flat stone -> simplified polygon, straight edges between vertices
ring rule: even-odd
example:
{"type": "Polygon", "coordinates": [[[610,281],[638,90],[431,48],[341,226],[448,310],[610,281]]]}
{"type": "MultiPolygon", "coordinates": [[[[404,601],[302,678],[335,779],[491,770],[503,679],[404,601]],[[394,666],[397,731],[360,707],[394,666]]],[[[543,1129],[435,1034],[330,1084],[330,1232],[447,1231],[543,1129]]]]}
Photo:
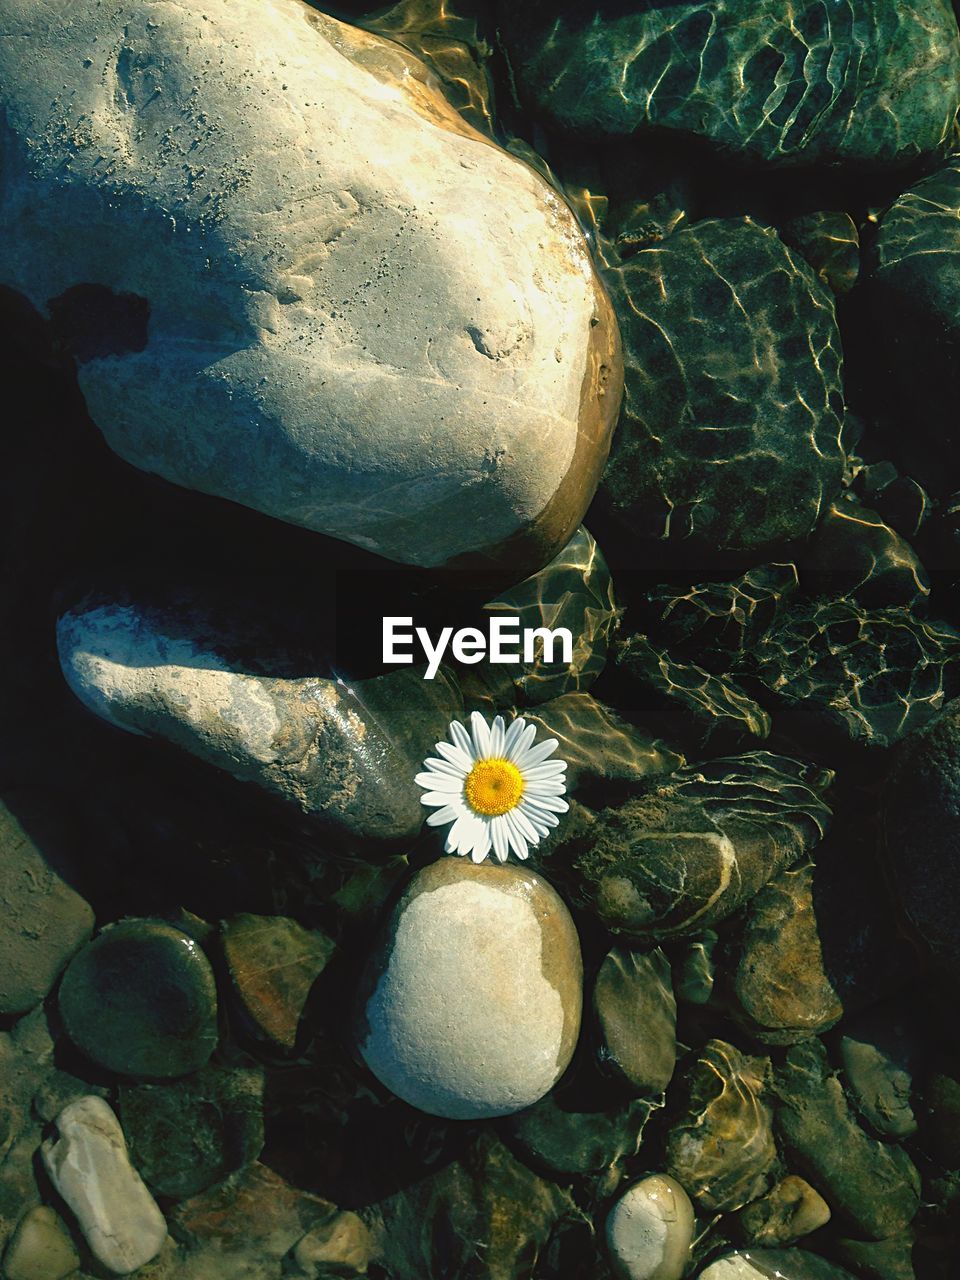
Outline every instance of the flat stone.
{"type": "Polygon", "coordinates": [[[634,537],[682,544],[677,552],[699,567],[718,552],[750,554],[754,561],[813,530],[823,506],[839,491],[844,457],[841,434],[840,340],[831,296],[804,261],[793,254],[772,230],[747,219],[706,220],[671,234],[659,246],[642,249],[606,277],[622,328],[626,373],[624,407],[601,488],[616,520],[634,537]]]}
{"type": "Polygon", "coordinates": [[[844,1007],[825,969],[813,892],[813,864],[806,862],[780,872],[751,899],[747,906],[742,939],[732,978],[735,1015],[761,1043],[776,1045],[790,1044],[826,1030],[842,1018],[844,1007]]]}
{"type": "Polygon", "coordinates": [[[28,1211],[21,1220],[4,1256],[3,1273],[5,1280],[61,1280],[79,1267],[80,1258],[64,1222],[54,1210],[47,1206],[39,1206],[28,1211]]]}
{"type": "MultiPolygon", "coordinates": [[[[93,908],[61,877],[46,851],[47,840],[38,845],[8,805],[0,803],[0,958],[0,1015],[22,1015],[46,996],[71,956],[90,936],[94,922],[93,908]]],[[[43,831],[44,838],[60,836],[53,846],[54,855],[63,844],[63,831],[43,831]]],[[[43,826],[50,828],[49,818],[43,826]]]]}
{"type": "Polygon", "coordinates": [[[952,10],[946,0],[914,0],[891,7],[838,3],[827,13],[813,0],[802,0],[786,20],[782,6],[770,0],[746,0],[732,7],[712,0],[689,0],[668,6],[623,6],[532,0],[521,11],[501,0],[498,11],[516,82],[532,110],[553,128],[579,136],[639,139],[668,132],[674,147],[690,136],[704,141],[723,156],[757,160],[774,165],[839,165],[889,169],[943,149],[957,110],[960,51],[952,10]]]}
{"type": "Polygon", "coordinates": [[[202,950],[186,934],[161,921],[127,920],[106,928],[72,960],[59,990],[59,1007],[66,1032],[75,1045],[94,1062],[117,1074],[136,1077],[169,1078],[185,1075],[204,1066],[217,1044],[217,995],[213,972],[202,950]]]}
{"type": "Polygon", "coordinates": [[[829,1206],[812,1186],[802,1178],[792,1174],[779,1181],[768,1193],[744,1207],[738,1216],[738,1226],[744,1238],[752,1245],[763,1247],[774,1247],[792,1244],[824,1226],[830,1221],[831,1213],[829,1206]]]}
{"type": "Polygon", "coordinates": [[[600,1032],[599,1058],[641,1095],[655,1097],[665,1091],[672,1077],[676,1061],[676,1001],[673,990],[670,962],[659,948],[647,954],[616,948],[607,953],[598,971],[593,994],[593,1005],[600,1032]]]}
{"type": "Polygon", "coordinates": [[[90,1095],[68,1105],[56,1119],[56,1136],[46,1140],[42,1147],[43,1163],[56,1189],[76,1217],[87,1244],[99,1263],[116,1274],[125,1275],[150,1262],[160,1252],[167,1235],[166,1221],[135,1169],[130,1165],[123,1134],[114,1112],[104,1100],[90,1095]]]}
{"type": "Polygon", "coordinates": [[[687,1267],[694,1230],[694,1211],[687,1194],[676,1180],[665,1174],[653,1174],[634,1184],[620,1197],[607,1217],[605,1231],[607,1247],[615,1273],[624,1280],[681,1280],[687,1267]]]}
{"type": "Polygon", "coordinates": [[[728,1043],[715,1039],[708,1041],[685,1067],[671,1096],[671,1106],[676,1108],[676,1117],[669,1130],[666,1149],[666,1167],[701,1209],[711,1213],[731,1211],[758,1197],[770,1184],[770,1173],[777,1158],[771,1107],[765,1099],[770,1060],[747,1056],[728,1043]]]}
{"type": "Polygon", "coordinates": [[[797,1168],[824,1197],[837,1219],[861,1238],[880,1239],[896,1234],[909,1224],[919,1208],[920,1179],[915,1167],[903,1149],[872,1139],[859,1126],[837,1078],[830,1070],[824,1047],[818,1040],[792,1047],[776,1073],[776,1092],[780,1102],[776,1111],[777,1128],[793,1167],[797,1168]]]}
{"type": "Polygon", "coordinates": [[[153,1193],[178,1200],[194,1196],[257,1159],[264,1142],[263,1102],[264,1078],[260,1071],[248,1068],[225,1069],[208,1065],[193,1075],[168,1084],[123,1085],[119,1092],[119,1112],[132,1160],[153,1193]]]}
{"type": "Polygon", "coordinates": [[[251,782],[308,813],[318,815],[340,832],[375,839],[410,839],[419,832],[425,814],[411,780],[452,719],[463,715],[461,693],[443,669],[432,682],[423,679],[423,670],[406,667],[346,686],[327,672],[314,676],[270,675],[266,657],[253,669],[236,655],[242,639],[228,624],[218,624],[200,607],[174,603],[167,606],[91,602],[63,615],[57,627],[61,664],[71,689],[90,710],[127,732],[165,739],[237,778],[251,782]]]}
{"type": "Polygon", "coordinates": [[[726,917],[751,898],[779,869],[791,863],[821,839],[831,815],[820,794],[829,777],[795,760],[762,751],[683,768],[663,780],[651,779],[641,793],[620,806],[602,811],[587,839],[588,847],[574,862],[588,902],[608,929],[640,937],[663,937],[698,932],[726,917]]]}
{"type": "Polygon", "coordinates": [[[224,925],[222,944],[230,976],[241,1006],[258,1032],[282,1047],[292,1049],[295,1044],[302,1014],[312,987],[329,960],[335,948],[333,941],[320,931],[306,929],[288,917],[243,914],[234,917],[224,925]]]}
{"type": "Polygon", "coordinates": [[[543,877],[521,867],[468,863],[453,857],[438,860],[415,875],[394,911],[362,980],[358,1008],[357,1041],[361,1056],[380,1081],[401,1098],[429,1114],[464,1120],[507,1114],[531,1105],[551,1089],[568,1065],[579,1035],[582,995],[582,969],[577,931],[563,902],[543,877]]]}
{"type": "Polygon", "coordinates": [[[242,0],[201,13],[192,6],[128,0],[117,6],[76,8],[43,21],[17,4],[9,12],[0,73],[12,133],[5,154],[4,236],[0,281],[26,295],[77,359],[80,387],[92,418],[122,458],[168,480],[361,545],[389,558],[425,566],[499,563],[519,572],[536,570],[566,544],[592,498],[619,405],[621,372],[616,323],[571,210],[537,173],[470,127],[447,101],[427,67],[400,45],[337,21],[296,0],[242,0]],[[251,28],[258,32],[259,57],[251,63],[246,45],[251,28]]]}

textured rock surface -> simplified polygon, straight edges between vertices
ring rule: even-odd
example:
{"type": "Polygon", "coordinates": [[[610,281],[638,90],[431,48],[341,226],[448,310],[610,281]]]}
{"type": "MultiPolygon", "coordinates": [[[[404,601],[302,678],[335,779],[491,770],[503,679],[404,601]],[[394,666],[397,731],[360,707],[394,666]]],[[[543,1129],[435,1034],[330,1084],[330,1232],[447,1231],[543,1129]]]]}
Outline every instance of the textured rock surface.
{"type": "Polygon", "coordinates": [[[873,1132],[886,1139],[898,1141],[908,1138],[917,1131],[917,1121],[911,1102],[914,1067],[917,1059],[920,1027],[912,1024],[906,1010],[891,1003],[886,1003],[845,1024],[845,1034],[840,1038],[839,1049],[845,1083],[859,1112],[873,1132]]]}
{"type": "Polygon", "coordinates": [[[808,533],[840,484],[843,456],[840,441],[840,346],[831,297],[804,262],[791,253],[773,231],[747,219],[708,220],[669,236],[660,246],[639,251],[608,278],[622,326],[626,369],[624,411],[601,487],[617,517],[631,532],[649,539],[689,540],[701,558],[705,551],[762,552],[808,533]]]}
{"type": "Polygon", "coordinates": [[[708,1041],[682,1071],[679,1094],[672,1096],[679,1113],[670,1128],[666,1147],[667,1167],[701,1209],[709,1212],[735,1210],[764,1192],[770,1183],[769,1174],[778,1154],[773,1135],[773,1112],[763,1097],[770,1060],[746,1056],[733,1046],[717,1039],[708,1041]]]}
{"type": "Polygon", "coordinates": [[[773,875],[821,838],[831,815],[819,792],[828,779],[787,757],[758,752],[683,768],[662,781],[652,780],[641,795],[600,814],[589,848],[575,863],[590,904],[609,928],[637,935],[665,936],[699,931],[732,913],[773,875]]]}
{"type": "Polygon", "coordinates": [[[328,676],[273,676],[262,664],[255,671],[235,657],[238,637],[192,608],[155,608],[130,604],[88,604],[64,615],[58,623],[58,641],[63,671],[75,694],[94,712],[128,732],[163,738],[242,780],[251,781],[344,831],[372,838],[410,838],[420,830],[424,814],[411,779],[437,739],[444,736],[450,719],[463,714],[460,694],[444,671],[428,682],[416,668],[404,668],[346,687],[328,676]]]}
{"type": "Polygon", "coordinates": [[[263,1111],[264,1078],[260,1071],[248,1068],[225,1069],[209,1066],[193,1075],[169,1084],[145,1084],[121,1087],[119,1097],[120,1117],[133,1161],[147,1185],[158,1195],[179,1199],[196,1195],[259,1157],[264,1138],[263,1111]]]}
{"type": "Polygon", "coordinates": [[[722,151],[781,164],[895,165],[943,147],[957,110],[960,51],[952,12],[945,0],[911,0],[897,5],[841,3],[826,10],[813,0],[797,4],[788,15],[772,0],[751,0],[733,5],[717,0],[690,0],[677,4],[612,5],[599,0],[591,6],[535,0],[520,10],[502,0],[499,9],[518,82],[539,113],[558,128],[591,135],[631,136],[636,132],[664,131],[703,138],[722,151]]]}
{"type": "Polygon", "coordinates": [[[476,865],[445,857],[417,874],[398,904],[361,986],[357,1034],[360,1053],[375,1075],[395,1093],[427,1113],[461,1119],[508,1114],[535,1103],[554,1085],[570,1061],[579,1031],[582,996],[582,972],[577,931],[561,899],[541,876],[515,866],[476,865]]]}
{"type": "Polygon", "coordinates": [[[606,1219],[606,1242],[615,1272],[624,1280],[680,1280],[686,1270],[694,1228],[694,1212],[688,1196],[681,1185],[668,1175],[654,1174],[632,1185],[615,1204],[606,1219]]]}
{"type": "Polygon", "coordinates": [[[47,1206],[39,1206],[28,1211],[20,1221],[4,1256],[3,1273],[5,1280],[61,1280],[79,1267],[80,1258],[64,1222],[55,1211],[47,1206]]]}
{"type": "Polygon", "coordinates": [[[59,1010],[68,1036],[83,1053],[100,1065],[123,1076],[163,1078],[176,1077],[195,1071],[206,1064],[217,1044],[217,996],[213,970],[200,948],[188,935],[161,921],[127,920],[106,928],[74,958],[65,974],[59,990],[59,1010]]]}
{"type": "Polygon", "coordinates": [[[957,805],[960,800],[960,700],[951,702],[933,722],[902,744],[884,794],[884,837],[887,863],[898,902],[913,932],[922,938],[941,964],[960,974],[960,929],[955,911],[945,910],[943,904],[955,902],[960,891],[960,867],[956,854],[960,828],[957,805]]]}
{"type": "Polygon", "coordinates": [[[800,566],[804,587],[809,594],[850,598],[867,607],[894,605],[909,606],[924,602],[930,593],[929,579],[918,557],[908,542],[892,529],[876,513],[847,495],[829,505],[801,558],[800,566]]]}
{"type": "Polygon", "coordinates": [[[759,678],[782,707],[782,717],[809,734],[823,735],[869,747],[888,747],[927,722],[960,686],[960,634],[946,623],[920,619],[903,607],[866,610],[853,601],[840,599],[806,603],[789,608],[781,626],[769,635],[750,658],[759,678]]]}
{"type": "Polygon", "coordinates": [[[294,0],[243,0],[202,13],[190,5],[131,0],[117,7],[58,10],[40,22],[32,6],[10,0],[0,72],[8,121],[0,278],[50,315],[79,361],[80,384],[92,417],[120,455],[145,470],[411,563],[434,567],[472,555],[536,569],[567,542],[590,500],[617,410],[621,377],[616,324],[570,210],[533,171],[472,130],[445,101],[423,65],[398,46],[342,24],[294,0]],[[245,48],[250,28],[257,30],[260,55],[252,64],[245,48]]]}
{"type": "Polygon", "coordinates": [[[95,917],[89,904],[63,879],[8,806],[0,803],[0,948],[0,1015],[21,1015],[46,996],[68,960],[90,935],[95,917]]]}
{"type": "Polygon", "coordinates": [[[792,1043],[827,1030],[841,1018],[844,1008],[825,969],[813,892],[813,865],[806,863],[780,872],[748,903],[739,958],[733,970],[732,986],[737,1014],[753,1036],[768,1044],[781,1045],[792,1043]]]}
{"type": "Polygon", "coordinates": [[[885,388],[894,396],[900,430],[897,434],[897,447],[908,470],[937,496],[948,494],[960,481],[954,408],[960,389],[956,352],[960,336],[960,278],[956,267],[960,253],[960,161],[956,160],[899,197],[884,214],[868,265],[867,291],[870,319],[882,359],[879,363],[885,388]]]}
{"type": "Polygon", "coordinates": [[[600,1033],[599,1057],[643,1096],[654,1097],[666,1089],[673,1074],[676,1058],[676,1007],[669,960],[659,948],[648,954],[618,948],[608,952],[599,969],[594,987],[593,1002],[600,1033]]]}
{"type": "Polygon", "coordinates": [[[814,1254],[803,1250],[781,1250],[751,1249],[740,1253],[727,1255],[713,1262],[700,1273],[699,1280],[770,1280],[775,1277],[779,1280],[854,1280],[848,1271],[814,1254]]]}
{"type": "Polygon", "coordinates": [[[223,929],[222,945],[229,972],[239,1003],[256,1030],[282,1047],[292,1049],[295,1045],[301,1016],[313,985],[327,964],[334,950],[334,942],[320,931],[305,929],[294,920],[286,917],[250,915],[246,913],[232,918],[223,929]]]}
{"type": "Polygon", "coordinates": [[[856,225],[848,213],[836,211],[818,211],[789,219],[781,231],[782,238],[805,258],[823,282],[837,295],[847,294],[856,284],[860,266],[860,244],[856,225]]]}
{"type": "Polygon", "coordinates": [[[763,1247],[774,1247],[791,1244],[825,1225],[831,1218],[830,1208],[816,1190],[803,1179],[795,1175],[788,1175],[774,1186],[768,1193],[745,1207],[739,1215],[738,1223],[743,1235],[750,1243],[763,1247]]]}
{"type": "Polygon", "coordinates": [[[919,1205],[919,1175],[905,1151],[872,1139],[860,1128],[846,1100],[841,1083],[830,1070],[825,1050],[818,1040],[791,1048],[776,1075],[776,1089],[780,1102],[776,1114],[777,1129],[795,1164],[827,1201],[835,1215],[861,1237],[878,1240],[894,1234],[910,1223],[919,1205]]]}
{"type": "Polygon", "coordinates": [[[75,1215],[92,1254],[107,1269],[122,1276],[136,1270],[158,1255],[168,1231],[162,1214],[137,1173],[130,1164],[119,1123],[110,1107],[101,1098],[87,1097],[70,1104],[56,1119],[57,1135],[43,1142],[43,1163],[57,1191],[75,1215]]]}

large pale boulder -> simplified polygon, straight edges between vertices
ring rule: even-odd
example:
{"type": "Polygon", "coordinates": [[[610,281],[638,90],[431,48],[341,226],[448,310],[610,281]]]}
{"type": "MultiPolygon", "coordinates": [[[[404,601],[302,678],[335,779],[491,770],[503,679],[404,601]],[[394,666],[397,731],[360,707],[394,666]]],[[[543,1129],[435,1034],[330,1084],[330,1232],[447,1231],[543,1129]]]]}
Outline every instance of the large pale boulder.
{"type": "Polygon", "coordinates": [[[594,492],[620,399],[621,365],[615,320],[571,211],[533,170],[477,133],[449,106],[422,63],[398,45],[338,22],[296,0],[120,0],[105,6],[54,0],[0,0],[0,107],[6,122],[0,191],[0,282],[25,294],[75,357],[87,408],[113,448],[132,464],[178,483],[350,541],[399,561],[425,566],[507,564],[519,575],[545,564],[570,538],[594,492]]]}

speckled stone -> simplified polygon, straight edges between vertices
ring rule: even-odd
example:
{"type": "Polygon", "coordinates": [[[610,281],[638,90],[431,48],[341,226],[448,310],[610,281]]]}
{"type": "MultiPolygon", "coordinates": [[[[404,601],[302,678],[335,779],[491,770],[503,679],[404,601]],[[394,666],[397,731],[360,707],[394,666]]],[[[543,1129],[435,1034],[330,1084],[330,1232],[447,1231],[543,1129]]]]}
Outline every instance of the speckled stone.
{"type": "Polygon", "coordinates": [[[398,44],[345,24],[296,0],[236,0],[201,13],[192,3],[72,6],[46,21],[17,4],[8,11],[0,73],[11,141],[5,153],[0,279],[53,318],[61,342],[77,359],[79,384],[91,416],[116,452],[134,465],[176,483],[348,541],[391,559],[426,567],[500,564],[519,574],[533,572],[565,546],[591,500],[617,416],[622,370],[615,318],[570,208],[538,174],[468,125],[445,98],[430,69],[398,44]],[[248,31],[257,31],[258,58],[248,57],[248,31]]]}
{"type": "Polygon", "coordinates": [[[589,847],[575,862],[587,902],[609,929],[631,935],[661,937],[700,931],[734,912],[779,870],[821,839],[831,815],[820,793],[830,777],[795,760],[761,751],[683,768],[662,781],[652,780],[637,797],[601,813],[588,839],[589,847]]]}
{"type": "Polygon", "coordinates": [[[145,1078],[172,1078],[198,1070],[206,1063],[217,1044],[217,993],[212,969],[201,949],[186,934],[159,920],[128,920],[106,928],[72,960],[59,990],[59,1008],[67,1034],[76,1046],[93,1061],[117,1074],[145,1078]]]}
{"type": "Polygon", "coordinates": [[[570,1061],[579,1033],[582,997],[582,969],[577,931],[562,900],[540,874],[510,865],[474,864],[454,857],[440,859],[417,874],[397,905],[361,983],[356,1035],[361,1056],[380,1081],[404,1100],[430,1114],[463,1120],[508,1114],[533,1104],[554,1085],[570,1061]]]}
{"type": "Polygon", "coordinates": [[[605,1231],[607,1247],[615,1273],[623,1280],[680,1280],[686,1270],[694,1228],[694,1211],[686,1192],[676,1180],[665,1174],[653,1174],[632,1185],[617,1201],[607,1217],[605,1231]]]}
{"type": "Polygon", "coordinates": [[[678,552],[702,568],[704,557],[722,551],[750,554],[755,560],[812,531],[823,508],[839,489],[844,457],[841,439],[840,341],[831,296],[804,261],[794,255],[772,231],[748,219],[707,220],[669,236],[659,247],[640,250],[607,276],[622,328],[626,371],[624,407],[601,488],[617,521],[635,537],[683,543],[678,552]]]}
{"type": "Polygon", "coordinates": [[[777,1154],[773,1133],[773,1113],[765,1097],[770,1060],[746,1055],[721,1039],[708,1041],[681,1070],[677,1090],[671,1090],[671,1106],[677,1110],[667,1138],[666,1167],[700,1208],[711,1213],[733,1211],[761,1194],[768,1188],[777,1154]]]}

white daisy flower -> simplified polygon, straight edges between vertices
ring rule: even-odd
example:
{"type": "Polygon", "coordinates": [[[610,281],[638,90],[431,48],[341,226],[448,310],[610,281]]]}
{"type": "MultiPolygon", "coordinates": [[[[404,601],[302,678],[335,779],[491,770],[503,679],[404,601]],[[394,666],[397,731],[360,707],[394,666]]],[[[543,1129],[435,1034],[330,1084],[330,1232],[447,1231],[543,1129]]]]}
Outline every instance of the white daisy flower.
{"type": "Polygon", "coordinates": [[[564,798],[566,761],[548,759],[559,744],[555,738],[535,744],[536,726],[517,716],[507,729],[502,716],[495,716],[491,727],[479,712],[471,713],[471,733],[457,720],[449,725],[450,740],[436,743],[437,757],[428,757],[424,762],[426,769],[414,779],[425,791],[420,803],[434,809],[427,819],[429,826],[452,825],[445,842],[446,853],[470,854],[475,864],[483,861],[491,849],[502,863],[512,850],[521,861],[528,857],[528,847],[538,844],[569,807],[564,798]]]}

